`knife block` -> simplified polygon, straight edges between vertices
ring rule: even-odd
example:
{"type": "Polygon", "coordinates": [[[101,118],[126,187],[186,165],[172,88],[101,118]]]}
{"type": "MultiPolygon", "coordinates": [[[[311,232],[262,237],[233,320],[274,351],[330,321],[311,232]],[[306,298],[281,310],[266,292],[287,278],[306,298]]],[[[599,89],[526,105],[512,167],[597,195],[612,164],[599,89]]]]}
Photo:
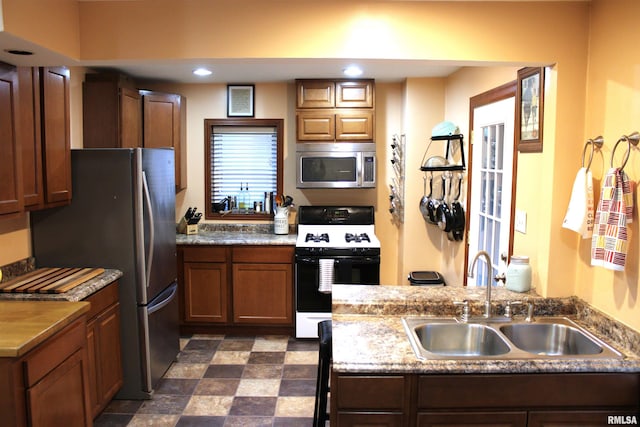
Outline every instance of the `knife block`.
{"type": "Polygon", "coordinates": [[[190,235],[197,234],[198,232],[198,224],[188,224],[186,219],[183,217],[178,225],[177,229],[178,233],[183,234],[190,235]]]}

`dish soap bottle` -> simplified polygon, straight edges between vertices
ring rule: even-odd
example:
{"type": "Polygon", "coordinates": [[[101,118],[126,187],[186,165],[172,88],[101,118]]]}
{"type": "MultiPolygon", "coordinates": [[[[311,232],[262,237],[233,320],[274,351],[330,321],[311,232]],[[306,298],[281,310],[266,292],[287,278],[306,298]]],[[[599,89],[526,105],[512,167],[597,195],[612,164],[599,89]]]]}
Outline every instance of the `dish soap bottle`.
{"type": "Polygon", "coordinates": [[[506,272],[506,289],[517,292],[528,292],[531,288],[532,274],[531,267],[529,264],[529,256],[512,256],[506,272]]]}

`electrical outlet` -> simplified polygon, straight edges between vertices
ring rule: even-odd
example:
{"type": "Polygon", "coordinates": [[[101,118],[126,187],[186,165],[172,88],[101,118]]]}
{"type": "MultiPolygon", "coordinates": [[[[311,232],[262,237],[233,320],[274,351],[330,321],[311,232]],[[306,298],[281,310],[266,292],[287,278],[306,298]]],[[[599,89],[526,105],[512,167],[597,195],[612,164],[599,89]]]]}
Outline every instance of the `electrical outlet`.
{"type": "Polygon", "coordinates": [[[526,211],[524,211],[516,209],[515,214],[515,222],[514,227],[515,231],[519,232],[523,234],[526,234],[527,217],[526,211]]]}

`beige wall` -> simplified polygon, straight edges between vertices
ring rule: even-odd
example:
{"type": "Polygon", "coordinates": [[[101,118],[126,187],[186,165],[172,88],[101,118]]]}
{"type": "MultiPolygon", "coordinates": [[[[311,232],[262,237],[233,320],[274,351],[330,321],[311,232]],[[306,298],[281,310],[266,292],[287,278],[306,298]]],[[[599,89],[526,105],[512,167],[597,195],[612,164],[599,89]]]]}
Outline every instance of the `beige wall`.
{"type": "MultiPolygon", "coordinates": [[[[593,0],[592,7],[589,65],[585,109],[586,122],[583,141],[578,141],[573,150],[574,163],[579,162],[584,139],[602,135],[605,141],[601,155],[596,155],[592,165],[594,177],[598,184],[610,165],[611,153],[616,142],[622,135],[640,130],[640,49],[638,45],[637,18],[640,14],[640,3],[635,0],[593,0]]],[[[640,179],[640,151],[636,148],[631,151],[629,160],[624,169],[636,187],[635,193],[633,222],[629,229],[629,247],[625,271],[614,273],[599,267],[590,267],[590,241],[584,241],[572,236],[571,244],[577,263],[575,294],[603,311],[613,315],[635,329],[640,331],[640,304],[638,295],[640,291],[640,233],[638,212],[639,204],[637,185],[640,179]]],[[[626,147],[622,144],[616,151],[614,166],[619,166],[626,147]]]]}
{"type": "MultiPolygon", "coordinates": [[[[588,245],[560,227],[585,139],[601,133],[606,137],[603,163],[609,160],[609,151],[619,135],[636,130],[638,113],[638,52],[634,18],[640,12],[637,0],[594,0],[590,2],[435,2],[327,1],[320,4],[287,0],[275,3],[254,0],[240,4],[232,0],[143,0],[132,2],[79,2],[77,12],[73,1],[2,0],[5,31],[75,59],[271,58],[328,58],[357,57],[450,60],[473,66],[499,65],[501,74],[507,68],[530,64],[549,64],[543,153],[519,156],[516,205],[528,214],[528,233],[516,236],[515,251],[531,255],[538,291],[544,295],[577,295],[640,331],[640,319],[637,315],[638,265],[637,220],[631,228],[630,262],[626,272],[614,274],[588,266],[588,245]],[[61,31],[52,34],[36,23],[48,23],[61,31]],[[79,13],[79,28],[74,28],[75,13],[79,13]],[[332,25],[327,25],[326,15],[333,17],[332,25]]],[[[490,70],[484,78],[481,71],[464,70],[448,79],[409,78],[404,84],[378,84],[386,103],[378,105],[377,139],[386,142],[394,132],[406,133],[412,154],[422,157],[422,148],[435,122],[452,118],[466,128],[465,98],[505,78],[490,70]],[[462,74],[474,75],[479,82],[468,83],[462,74]]],[[[355,200],[350,192],[331,194],[321,191],[297,191],[290,182],[285,187],[299,204],[347,201],[376,204],[385,258],[382,281],[405,282],[406,272],[416,269],[441,269],[458,282],[460,249],[444,249],[421,222],[416,205],[423,181],[407,176],[407,218],[404,227],[395,227],[386,213],[387,186],[383,179],[376,190],[362,190],[355,200]]],[[[202,172],[202,118],[225,116],[223,83],[206,87],[179,87],[188,98],[189,122],[189,189],[178,197],[179,210],[202,199],[195,179],[202,172]]],[[[257,115],[280,115],[293,124],[291,82],[256,85],[257,115]]],[[[29,251],[24,219],[0,220],[0,264],[22,258],[29,251]]],[[[627,170],[634,182],[638,180],[640,164],[635,150],[627,170]]],[[[389,178],[386,146],[379,150],[382,177],[389,178]]],[[[286,152],[286,175],[293,174],[291,151],[286,152]]],[[[285,141],[290,151],[293,129],[289,125],[285,141]]],[[[73,127],[79,129],[76,109],[73,127]]]]}

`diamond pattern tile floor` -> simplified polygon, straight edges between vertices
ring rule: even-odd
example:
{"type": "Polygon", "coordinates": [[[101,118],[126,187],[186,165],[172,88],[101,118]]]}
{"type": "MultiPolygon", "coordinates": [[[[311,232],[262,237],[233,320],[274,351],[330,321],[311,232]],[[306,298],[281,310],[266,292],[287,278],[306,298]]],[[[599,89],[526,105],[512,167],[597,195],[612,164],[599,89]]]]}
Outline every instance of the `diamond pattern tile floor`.
{"type": "Polygon", "coordinates": [[[318,354],[318,344],[316,340],[298,340],[285,336],[263,336],[249,337],[210,335],[195,335],[181,339],[181,351],[176,361],[168,370],[159,384],[152,400],[140,401],[113,400],[93,424],[97,427],[149,426],[158,427],[301,427],[312,426],[314,409],[318,354]]]}

